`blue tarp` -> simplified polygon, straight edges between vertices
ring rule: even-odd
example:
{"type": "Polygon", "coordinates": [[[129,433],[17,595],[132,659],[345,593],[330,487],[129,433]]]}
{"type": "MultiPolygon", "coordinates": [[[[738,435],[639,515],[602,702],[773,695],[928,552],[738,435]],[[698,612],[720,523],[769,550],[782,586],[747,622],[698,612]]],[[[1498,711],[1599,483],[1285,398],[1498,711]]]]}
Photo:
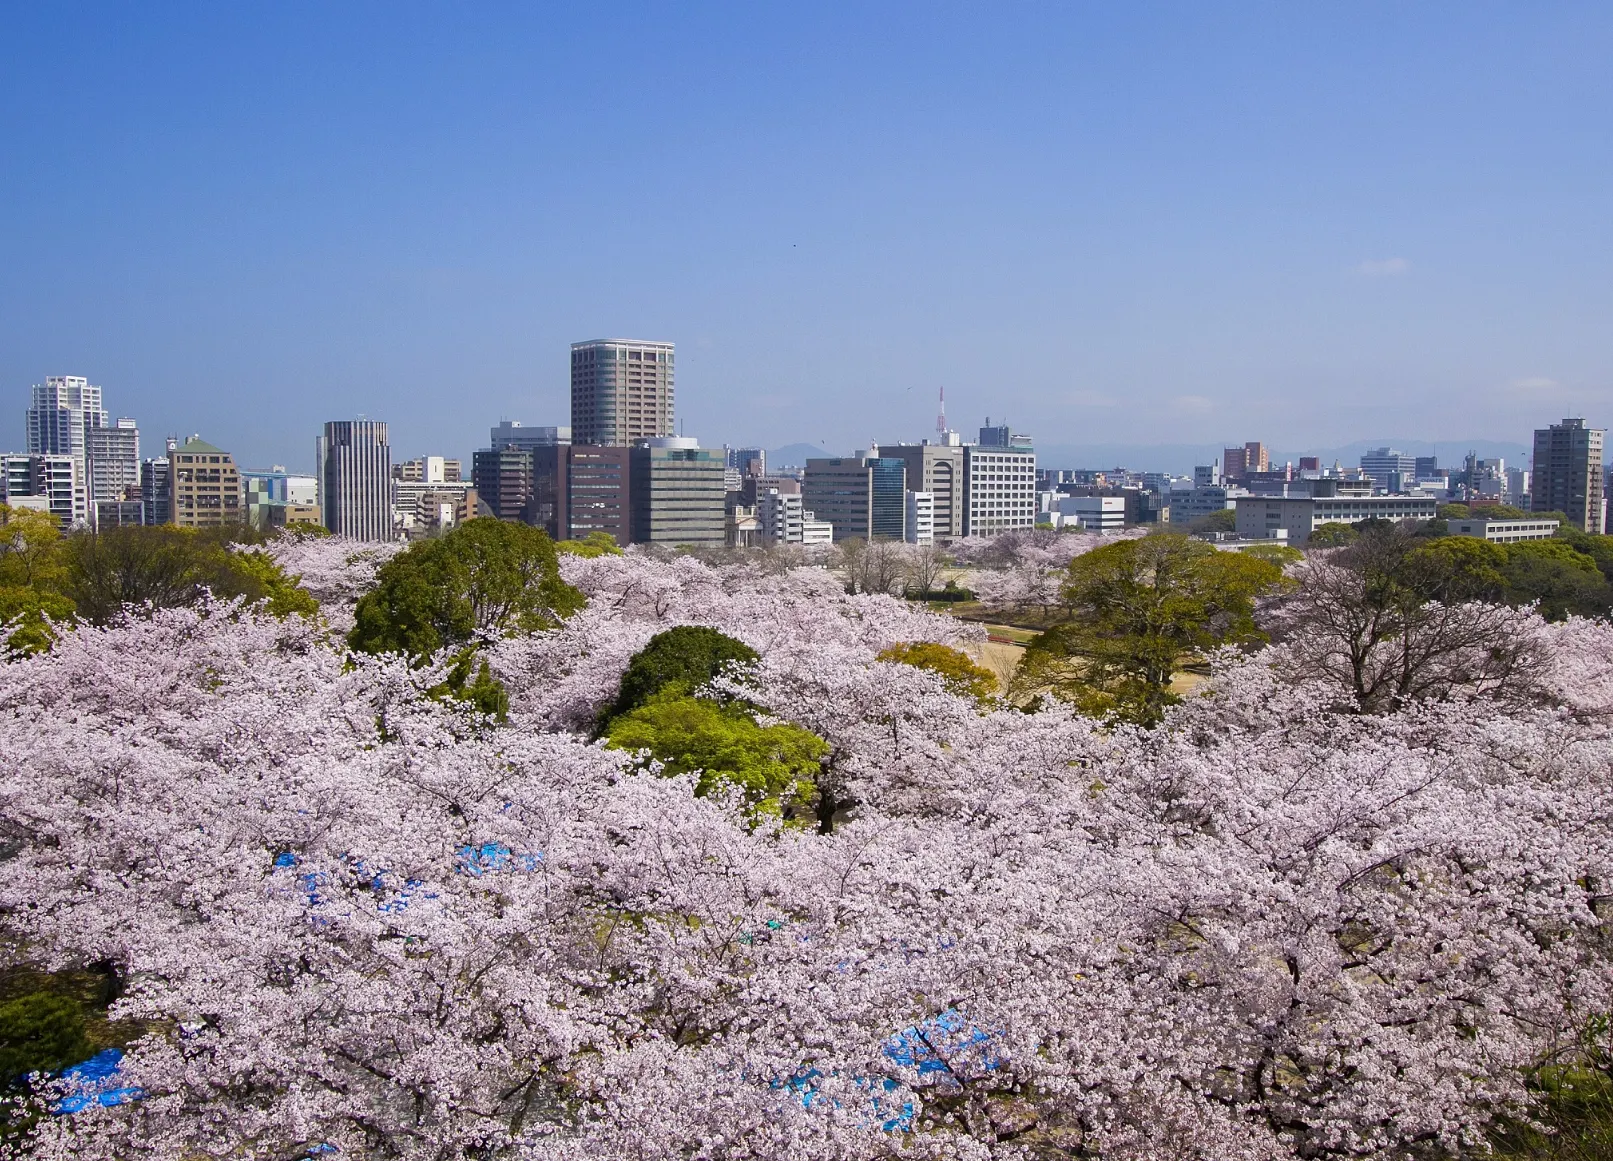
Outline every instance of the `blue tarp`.
{"type": "Polygon", "coordinates": [[[102,1051],[88,1060],[64,1070],[58,1078],[72,1085],[73,1092],[57,1101],[52,1111],[57,1115],[74,1114],[94,1105],[112,1107],[144,1097],[143,1089],[119,1085],[119,1075],[123,1053],[120,1049],[113,1048],[102,1051]]]}

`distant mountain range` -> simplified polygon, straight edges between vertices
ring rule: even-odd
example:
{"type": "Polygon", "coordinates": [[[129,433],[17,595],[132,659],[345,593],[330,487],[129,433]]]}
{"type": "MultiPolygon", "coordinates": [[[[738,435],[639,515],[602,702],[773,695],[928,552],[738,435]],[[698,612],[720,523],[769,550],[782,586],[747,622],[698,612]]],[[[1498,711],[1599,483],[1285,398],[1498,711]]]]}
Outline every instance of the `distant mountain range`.
{"type": "MultiPolygon", "coordinates": [[[[1195,466],[1216,462],[1225,450],[1223,444],[1138,444],[1100,443],[1037,445],[1038,467],[1100,469],[1123,467],[1141,471],[1159,471],[1189,476],[1195,466]]],[[[1459,467],[1469,450],[1484,458],[1504,458],[1510,466],[1527,466],[1531,449],[1523,443],[1476,439],[1433,442],[1422,440],[1385,438],[1352,442],[1347,445],[1289,450],[1278,447],[1268,449],[1272,463],[1296,462],[1302,456],[1316,456],[1328,467],[1336,461],[1346,467],[1357,466],[1362,453],[1385,445],[1415,456],[1436,455],[1442,467],[1459,467]]],[[[770,466],[802,466],[807,458],[851,454],[813,444],[797,443],[768,452],[770,466]]]]}

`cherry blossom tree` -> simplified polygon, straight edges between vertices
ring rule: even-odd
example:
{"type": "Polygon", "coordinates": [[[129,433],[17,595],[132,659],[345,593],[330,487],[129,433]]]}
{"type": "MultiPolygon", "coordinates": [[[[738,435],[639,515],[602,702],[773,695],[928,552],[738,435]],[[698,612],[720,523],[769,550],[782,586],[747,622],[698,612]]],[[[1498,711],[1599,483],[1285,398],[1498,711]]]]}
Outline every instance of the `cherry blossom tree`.
{"type": "Polygon", "coordinates": [[[310,543],[270,550],[327,604],[324,623],[218,603],[63,631],[51,652],[0,664],[0,919],[15,955],[49,968],[106,963],[122,988],[111,1014],[142,1022],[119,1067],[120,1102],[42,1118],[21,1146],[37,1158],[157,1156],[672,1159],[1387,1157],[1477,1150],[1492,1117],[1528,1107],[1527,1071],[1568,1054],[1613,1002],[1604,926],[1613,861],[1613,629],[1587,621],[1529,625],[1550,644],[1537,696],[1472,710],[1459,700],[1421,702],[1382,716],[1333,712],[1334,685],[1284,669],[1282,648],[1220,659],[1214,679],[1151,730],[1103,727],[1060,706],[1029,715],[952,694],[936,673],[876,658],[898,642],[969,643],[979,630],[886,596],[849,596],[829,571],[641,555],[562,558],[563,574],[590,602],[556,629],[495,643],[489,657],[512,695],[505,725],[429,695],[451,662],[349,654],[330,630],[364,585],[359,549],[310,543]],[[824,739],[840,804],[830,826],[788,826],[590,741],[589,730],[637,648],[676,624],[712,625],[758,651],[743,696],[824,739]]]}

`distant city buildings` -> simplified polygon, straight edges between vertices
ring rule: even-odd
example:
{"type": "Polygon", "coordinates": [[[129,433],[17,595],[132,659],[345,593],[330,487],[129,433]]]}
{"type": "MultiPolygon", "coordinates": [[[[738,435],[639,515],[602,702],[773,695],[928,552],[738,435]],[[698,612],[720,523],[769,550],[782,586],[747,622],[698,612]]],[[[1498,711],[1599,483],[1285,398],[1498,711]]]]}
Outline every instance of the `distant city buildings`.
{"type": "Polygon", "coordinates": [[[1603,460],[1604,430],[1587,428],[1583,419],[1567,418],[1561,422],[1534,432],[1531,510],[1537,512],[1564,512],[1571,525],[1585,532],[1603,533],[1605,525],[1605,509],[1603,493],[1603,460]]]}
{"type": "MultiPolygon", "coordinates": [[[[965,536],[966,494],[964,490],[964,447],[960,444],[926,442],[921,444],[880,444],[877,450],[881,457],[899,459],[904,463],[908,488],[929,493],[933,499],[933,533],[937,539],[950,540],[965,536]]],[[[983,429],[995,431],[1007,429],[983,429]]]]}
{"type": "Polygon", "coordinates": [[[630,446],[642,440],[674,436],[674,347],[673,343],[620,339],[579,342],[571,346],[571,428],[574,443],[608,446],[630,446]]]}
{"type": "Polygon", "coordinates": [[[526,426],[518,421],[504,420],[490,430],[490,448],[497,449],[512,447],[524,450],[568,444],[572,442],[572,428],[568,426],[526,426]]]}
{"type": "Polygon", "coordinates": [[[1036,521],[1036,461],[1028,437],[1009,436],[1009,445],[976,446],[964,445],[964,489],[963,536],[989,537],[1012,531],[1032,529],[1036,521]]]}
{"type": "Polygon", "coordinates": [[[383,541],[395,538],[392,496],[393,484],[387,423],[380,421],[357,419],[326,422],[315,449],[324,525],[335,535],[365,541],[383,541]]]}
{"type": "Polygon", "coordinates": [[[876,447],[849,457],[808,458],[802,481],[803,505],[833,526],[833,540],[868,539],[905,540],[906,466],[902,458],[880,456],[876,447]]]}
{"type": "Polygon", "coordinates": [[[314,475],[290,472],[282,465],[274,465],[267,469],[244,469],[240,472],[246,520],[249,524],[265,531],[282,528],[298,523],[321,524],[323,518],[318,498],[318,479],[314,475]]]}
{"type": "Polygon", "coordinates": [[[1241,447],[1224,448],[1221,472],[1222,479],[1226,481],[1241,482],[1248,473],[1263,473],[1268,471],[1270,467],[1267,449],[1263,443],[1256,441],[1247,443],[1241,447]]]}

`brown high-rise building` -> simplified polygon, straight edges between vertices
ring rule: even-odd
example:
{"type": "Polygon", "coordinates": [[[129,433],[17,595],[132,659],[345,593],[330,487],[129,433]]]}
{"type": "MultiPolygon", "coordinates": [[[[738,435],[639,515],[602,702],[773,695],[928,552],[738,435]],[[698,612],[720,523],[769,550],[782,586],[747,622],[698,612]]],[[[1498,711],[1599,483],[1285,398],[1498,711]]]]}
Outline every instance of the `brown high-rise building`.
{"type": "Polygon", "coordinates": [[[172,523],[184,527],[214,527],[241,522],[243,514],[241,483],[238,469],[231,455],[194,435],[171,448],[169,455],[169,479],[171,483],[170,511],[172,523]]]}
{"type": "Polygon", "coordinates": [[[605,532],[623,547],[633,541],[630,497],[631,449],[625,447],[562,444],[532,448],[533,482],[532,523],[544,528],[555,540],[584,539],[596,532],[605,532]]]}
{"type": "Polygon", "coordinates": [[[642,440],[674,436],[674,343],[610,339],[576,343],[571,346],[571,434],[573,443],[607,446],[630,446],[642,440]]]}
{"type": "Polygon", "coordinates": [[[1569,523],[1584,532],[1603,533],[1603,447],[1605,434],[1604,430],[1587,428],[1583,419],[1564,419],[1561,423],[1535,431],[1531,483],[1531,510],[1538,512],[1561,511],[1567,515],[1569,523]]]}
{"type": "Polygon", "coordinates": [[[1222,475],[1224,480],[1233,480],[1242,479],[1246,474],[1256,472],[1265,472],[1269,470],[1269,455],[1262,442],[1250,442],[1240,447],[1224,448],[1222,475]]]}

